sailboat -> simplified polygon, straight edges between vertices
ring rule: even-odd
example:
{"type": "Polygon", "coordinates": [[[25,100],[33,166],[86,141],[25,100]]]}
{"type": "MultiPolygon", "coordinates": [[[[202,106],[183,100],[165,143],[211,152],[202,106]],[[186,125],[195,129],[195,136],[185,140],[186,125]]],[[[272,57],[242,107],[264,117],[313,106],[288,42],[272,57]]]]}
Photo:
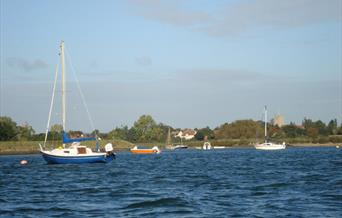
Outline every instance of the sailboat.
{"type": "Polygon", "coordinates": [[[167,136],[166,140],[165,149],[173,150],[186,149],[188,148],[188,146],[183,144],[182,141],[182,136],[180,136],[180,139],[181,143],[177,145],[174,146],[171,139],[171,134],[170,129],[169,127],[167,136]]]}
{"type": "Polygon", "coordinates": [[[105,152],[100,152],[98,137],[76,138],[70,138],[66,132],[66,94],[65,85],[64,52],[64,43],[62,40],[60,47],[60,58],[62,70],[61,69],[62,79],[62,125],[63,129],[62,134],[62,145],[58,147],[51,150],[46,148],[46,144],[49,127],[54,100],[58,75],[58,67],[56,70],[52,96],[49,113],[47,126],[44,143],[43,145],[39,144],[41,154],[45,161],[49,164],[69,164],[92,163],[104,163],[109,162],[115,159],[115,154],[113,151],[113,147],[111,143],[105,144],[105,152]],[[96,140],[96,151],[93,151],[85,145],[81,145],[82,141],[96,140]]]}
{"type": "Polygon", "coordinates": [[[173,147],[171,136],[170,128],[168,128],[168,132],[166,140],[165,148],[171,150],[173,147]]]}
{"type": "Polygon", "coordinates": [[[271,143],[273,142],[268,142],[267,137],[267,108],[265,105],[264,109],[265,117],[265,142],[260,144],[256,144],[255,147],[256,149],[261,150],[278,150],[285,149],[286,147],[286,145],[284,141],[282,144],[271,143]]]}

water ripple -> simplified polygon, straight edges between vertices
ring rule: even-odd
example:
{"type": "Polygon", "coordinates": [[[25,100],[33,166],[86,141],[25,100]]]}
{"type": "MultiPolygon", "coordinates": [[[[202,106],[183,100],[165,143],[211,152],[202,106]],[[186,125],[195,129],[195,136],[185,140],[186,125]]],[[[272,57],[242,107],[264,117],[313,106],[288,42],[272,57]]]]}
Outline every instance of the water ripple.
{"type": "Polygon", "coordinates": [[[63,165],[46,165],[43,159],[38,155],[12,156],[0,156],[0,217],[159,217],[301,217],[342,217],[342,174],[340,169],[342,165],[341,153],[336,148],[291,148],[283,151],[265,152],[248,149],[231,149],[216,151],[198,151],[194,150],[171,152],[164,152],[158,155],[134,155],[127,153],[119,153],[116,160],[112,163],[106,164],[63,165]],[[25,166],[20,166],[19,161],[26,158],[30,163],[25,166]]]}

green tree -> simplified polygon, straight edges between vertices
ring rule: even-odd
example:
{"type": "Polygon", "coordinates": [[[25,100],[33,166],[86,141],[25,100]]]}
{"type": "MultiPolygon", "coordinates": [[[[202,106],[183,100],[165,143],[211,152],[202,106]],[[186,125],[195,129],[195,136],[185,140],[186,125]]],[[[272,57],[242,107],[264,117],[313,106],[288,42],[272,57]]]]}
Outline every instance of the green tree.
{"type": "Polygon", "coordinates": [[[18,132],[20,133],[18,133],[20,140],[27,140],[32,139],[32,138],[35,133],[34,129],[31,127],[33,126],[31,126],[26,123],[23,125],[18,127],[18,132]]]}
{"type": "Polygon", "coordinates": [[[302,123],[303,127],[306,129],[310,128],[311,127],[315,127],[315,126],[314,122],[310,119],[304,118],[303,122],[302,123]]]}
{"type": "Polygon", "coordinates": [[[197,132],[195,136],[195,139],[198,140],[204,140],[204,139],[207,135],[208,139],[213,139],[215,138],[214,131],[209,128],[211,127],[206,126],[208,127],[202,128],[197,130],[195,129],[197,132]]]}
{"type": "Polygon", "coordinates": [[[19,138],[17,137],[18,131],[17,124],[9,117],[0,117],[0,140],[3,141],[12,140],[16,140],[19,138]]]}
{"type": "Polygon", "coordinates": [[[55,124],[50,127],[50,131],[48,135],[48,139],[51,140],[55,140],[60,139],[62,138],[63,126],[60,124],[55,124]]]}
{"type": "Polygon", "coordinates": [[[137,142],[139,138],[137,133],[136,129],[132,127],[132,128],[129,129],[127,136],[127,140],[133,142],[137,142]]]}
{"type": "Polygon", "coordinates": [[[312,138],[312,139],[316,139],[317,138],[319,134],[317,133],[319,133],[317,128],[313,127],[308,127],[306,130],[306,135],[312,138]]]}
{"type": "Polygon", "coordinates": [[[51,126],[50,129],[51,132],[62,133],[63,129],[63,126],[59,124],[55,124],[51,126]]]}
{"type": "Polygon", "coordinates": [[[318,129],[319,135],[322,135],[327,136],[329,133],[326,127],[326,124],[320,120],[319,120],[315,122],[314,123],[315,127],[318,129]]]}
{"type": "Polygon", "coordinates": [[[239,139],[246,138],[244,139],[254,138],[263,131],[263,129],[259,124],[259,123],[252,120],[239,120],[230,124],[226,123],[215,129],[214,134],[215,134],[215,138],[219,139],[230,138],[235,139],[239,139]]]}
{"type": "Polygon", "coordinates": [[[163,136],[163,131],[156,123],[150,115],[143,115],[134,123],[133,127],[137,140],[141,142],[160,141],[163,136]]]}
{"type": "Polygon", "coordinates": [[[332,135],[336,135],[338,131],[338,126],[337,121],[338,120],[334,119],[332,120],[328,123],[327,128],[328,134],[332,135]]]}
{"type": "Polygon", "coordinates": [[[283,130],[277,125],[273,125],[269,124],[268,127],[268,136],[271,138],[280,138],[285,137],[285,134],[283,130]]]}
{"type": "Polygon", "coordinates": [[[342,135],[342,122],[340,126],[337,130],[337,134],[339,135],[342,135]]]}
{"type": "Polygon", "coordinates": [[[128,140],[129,130],[127,126],[122,126],[121,128],[117,127],[109,132],[108,135],[109,138],[111,139],[115,139],[128,140]]]}
{"type": "Polygon", "coordinates": [[[286,125],[282,127],[282,129],[287,137],[292,138],[293,138],[305,135],[305,133],[304,129],[298,127],[293,123],[292,122],[288,125],[286,125]]]}

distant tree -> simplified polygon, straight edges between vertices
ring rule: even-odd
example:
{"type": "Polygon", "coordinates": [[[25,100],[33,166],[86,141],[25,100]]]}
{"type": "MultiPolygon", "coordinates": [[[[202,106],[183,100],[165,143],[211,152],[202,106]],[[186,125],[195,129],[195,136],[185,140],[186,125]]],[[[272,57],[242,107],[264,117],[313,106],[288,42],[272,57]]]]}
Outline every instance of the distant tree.
{"type": "Polygon", "coordinates": [[[311,127],[315,127],[315,126],[314,122],[310,119],[304,118],[303,122],[302,123],[303,127],[306,129],[310,128],[311,127]]]}
{"type": "MultiPolygon", "coordinates": [[[[155,140],[159,142],[166,142],[167,140],[168,132],[170,128],[170,132],[174,131],[174,128],[169,125],[163,123],[159,123],[157,126],[158,130],[158,135],[156,135],[156,139],[155,140]]],[[[172,142],[172,138],[171,136],[171,140],[172,142]]]]}
{"type": "Polygon", "coordinates": [[[33,126],[31,126],[26,123],[20,126],[18,126],[18,135],[21,141],[22,140],[28,140],[32,138],[35,133],[34,129],[31,127],[33,126]]]}
{"type": "Polygon", "coordinates": [[[282,129],[284,132],[285,133],[286,137],[293,138],[305,135],[305,130],[296,126],[295,124],[291,122],[289,125],[286,125],[282,127],[282,129]]]}
{"type": "Polygon", "coordinates": [[[332,120],[328,123],[327,128],[328,134],[332,135],[336,135],[338,131],[338,126],[337,121],[338,120],[334,119],[332,120]]]}
{"type": "Polygon", "coordinates": [[[50,131],[48,135],[48,140],[57,140],[62,138],[63,126],[60,124],[55,124],[50,127],[50,131]]]}
{"type": "Polygon", "coordinates": [[[127,126],[122,126],[121,128],[117,127],[109,132],[108,134],[108,138],[113,139],[115,139],[128,140],[129,130],[127,126]]]}
{"type": "Polygon", "coordinates": [[[268,127],[268,136],[271,138],[280,138],[285,137],[285,134],[283,130],[277,125],[269,124],[268,127]]]}
{"type": "Polygon", "coordinates": [[[127,136],[127,140],[133,142],[137,142],[139,138],[136,130],[134,127],[131,127],[128,132],[127,136]]]}
{"type": "Polygon", "coordinates": [[[342,122],[340,126],[337,130],[337,134],[339,135],[342,135],[342,122]]]}
{"type": "Polygon", "coordinates": [[[63,131],[63,126],[59,124],[55,124],[51,126],[50,129],[51,132],[60,133],[63,131]]]}
{"type": "Polygon", "coordinates": [[[195,134],[195,139],[198,140],[202,141],[203,139],[204,141],[205,134],[201,131],[197,131],[196,136],[195,134]]]}
{"type": "Polygon", "coordinates": [[[161,140],[161,139],[163,135],[163,131],[156,123],[150,115],[142,115],[134,124],[132,128],[133,128],[138,141],[142,142],[157,141],[161,140]]]}
{"type": "MultiPolygon", "coordinates": [[[[37,133],[39,134],[34,134],[31,138],[31,140],[36,141],[43,141],[45,138],[45,133],[37,133]]],[[[49,137],[47,138],[52,138],[50,137],[49,137]]]]}
{"type": "Polygon", "coordinates": [[[312,138],[312,134],[315,135],[317,130],[317,136],[316,137],[319,135],[323,135],[325,136],[329,134],[329,133],[326,127],[325,123],[320,120],[314,122],[310,119],[305,118],[302,123],[305,129],[306,133],[306,135],[312,138]],[[315,129],[317,129],[316,130],[312,130],[315,129]]]}
{"type": "Polygon", "coordinates": [[[318,137],[319,133],[317,128],[313,127],[310,127],[306,129],[306,135],[312,138],[312,139],[316,139],[318,137]]]}
{"type": "Polygon", "coordinates": [[[16,140],[18,139],[17,134],[18,134],[18,130],[15,122],[9,117],[0,117],[0,140],[3,141],[12,140],[16,140]]]}
{"type": "Polygon", "coordinates": [[[263,128],[259,125],[259,123],[252,120],[239,120],[229,124],[226,123],[222,125],[214,131],[215,135],[215,138],[220,139],[226,138],[239,139],[243,139],[256,138],[257,134],[263,132],[263,128]]]}
{"type": "Polygon", "coordinates": [[[319,135],[323,135],[325,136],[329,135],[329,133],[326,127],[326,124],[320,120],[319,120],[315,122],[314,121],[314,125],[318,130],[319,135]]]}
{"type": "Polygon", "coordinates": [[[210,129],[211,128],[207,126],[207,127],[200,129],[196,130],[197,132],[195,136],[195,139],[199,140],[203,140],[207,135],[208,139],[213,139],[215,137],[214,132],[214,131],[210,129]]]}

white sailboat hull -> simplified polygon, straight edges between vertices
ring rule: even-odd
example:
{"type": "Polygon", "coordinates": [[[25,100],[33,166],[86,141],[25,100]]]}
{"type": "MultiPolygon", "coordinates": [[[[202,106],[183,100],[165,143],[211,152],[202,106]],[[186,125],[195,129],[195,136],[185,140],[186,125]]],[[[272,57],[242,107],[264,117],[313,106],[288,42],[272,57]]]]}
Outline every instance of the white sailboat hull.
{"type": "MultiPolygon", "coordinates": [[[[261,144],[258,144],[254,146],[257,150],[281,150],[286,148],[286,145],[284,141],[282,144],[275,144],[266,140],[265,141],[265,142],[261,144]]],[[[265,139],[267,139],[267,108],[266,105],[264,109],[265,117],[265,128],[264,126],[265,132],[265,139]]]]}
{"type": "Polygon", "coordinates": [[[281,144],[265,143],[261,143],[263,144],[259,144],[255,145],[255,148],[258,150],[281,150],[286,148],[286,147],[285,143],[281,144]]]}

